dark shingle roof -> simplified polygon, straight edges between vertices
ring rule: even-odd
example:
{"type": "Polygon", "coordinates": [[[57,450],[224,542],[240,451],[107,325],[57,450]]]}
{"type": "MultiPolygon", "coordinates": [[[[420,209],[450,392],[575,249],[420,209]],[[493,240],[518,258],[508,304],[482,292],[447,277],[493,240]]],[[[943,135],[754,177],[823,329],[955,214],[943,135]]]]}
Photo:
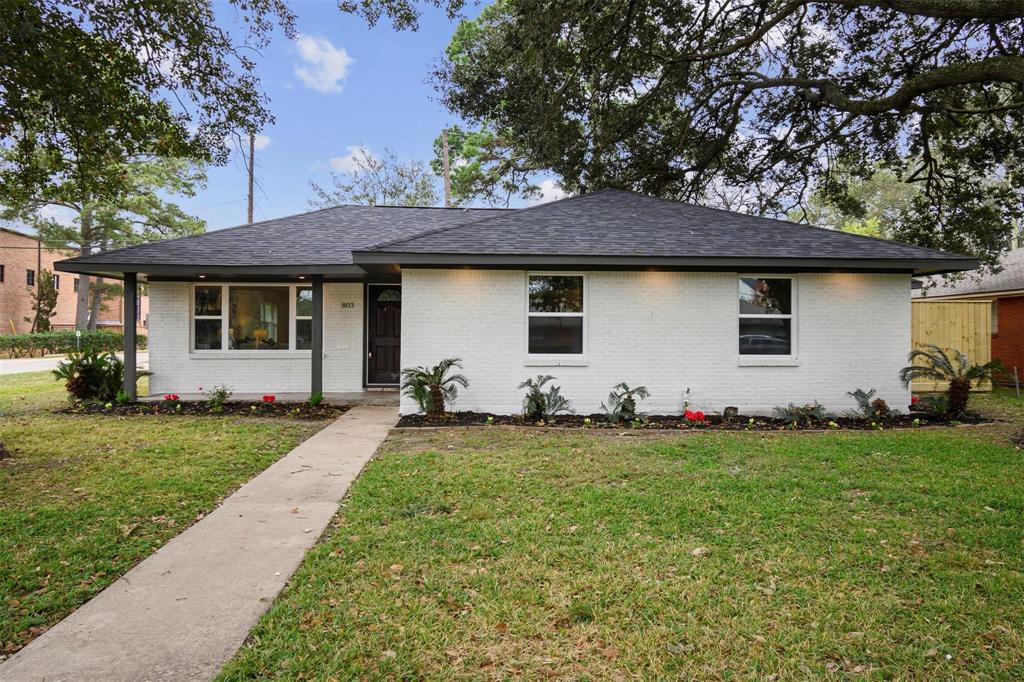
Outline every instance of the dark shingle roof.
{"type": "Polygon", "coordinates": [[[358,276],[370,270],[405,264],[514,266],[528,264],[607,267],[768,267],[900,270],[923,274],[977,268],[977,261],[963,256],[787,222],[649,197],[619,190],[607,190],[519,210],[341,206],[180,239],[154,243],[61,261],[57,269],[94,274],[129,272],[169,275],[201,272],[250,275],[318,273],[339,276],[358,276]]]}
{"type": "Polygon", "coordinates": [[[963,256],[832,230],[656,198],[619,190],[606,190],[522,210],[499,213],[456,227],[408,237],[375,247],[372,251],[394,253],[522,254],[552,254],[585,256],[732,257],[780,258],[959,259],[963,256]]]}
{"type": "Polygon", "coordinates": [[[1001,270],[997,273],[987,272],[967,273],[961,280],[949,281],[942,277],[928,278],[924,287],[913,292],[914,298],[930,298],[954,296],[972,296],[1024,290],[1024,247],[1008,251],[1000,259],[1001,270]]]}
{"type": "Polygon", "coordinates": [[[130,247],[73,259],[76,264],[189,265],[230,266],[323,264],[328,265],[352,264],[352,251],[431,230],[458,225],[495,213],[498,209],[457,209],[406,207],[339,206],[205,233],[200,235],[130,247]]]}

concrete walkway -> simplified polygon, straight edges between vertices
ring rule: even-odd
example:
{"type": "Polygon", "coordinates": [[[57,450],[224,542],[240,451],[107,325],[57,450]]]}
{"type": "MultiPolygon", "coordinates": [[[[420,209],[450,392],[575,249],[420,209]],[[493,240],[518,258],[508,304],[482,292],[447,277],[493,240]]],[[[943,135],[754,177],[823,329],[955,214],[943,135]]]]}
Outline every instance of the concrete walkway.
{"type": "Polygon", "coordinates": [[[396,410],[384,407],[355,407],[232,494],[216,510],[175,538],[83,606],[0,666],[0,681],[57,680],[210,680],[243,643],[250,629],[269,606],[338,509],[338,502],[397,420],[396,410]]]}

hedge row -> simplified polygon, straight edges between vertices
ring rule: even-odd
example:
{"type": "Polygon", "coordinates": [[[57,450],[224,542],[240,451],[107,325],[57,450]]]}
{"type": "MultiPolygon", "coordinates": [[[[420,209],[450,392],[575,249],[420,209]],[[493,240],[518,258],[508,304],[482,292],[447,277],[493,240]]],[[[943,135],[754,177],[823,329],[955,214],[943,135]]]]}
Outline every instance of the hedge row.
{"type": "MultiPolygon", "coordinates": [[[[95,351],[99,352],[123,350],[124,334],[101,331],[83,331],[79,341],[74,331],[56,331],[54,332],[28,333],[8,335],[0,335],[0,357],[17,358],[70,353],[78,351],[95,351]]],[[[145,335],[137,335],[137,348],[146,349],[147,338],[145,335]]]]}

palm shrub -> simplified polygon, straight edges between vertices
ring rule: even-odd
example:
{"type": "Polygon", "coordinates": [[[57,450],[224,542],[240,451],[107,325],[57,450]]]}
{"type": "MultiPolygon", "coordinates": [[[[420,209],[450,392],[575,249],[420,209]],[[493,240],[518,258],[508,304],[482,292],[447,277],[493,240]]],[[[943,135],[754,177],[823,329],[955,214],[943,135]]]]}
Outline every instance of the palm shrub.
{"type": "Polygon", "coordinates": [[[808,427],[812,427],[816,424],[829,418],[829,414],[819,402],[815,402],[802,405],[798,405],[791,403],[784,407],[776,407],[774,411],[776,416],[797,425],[802,425],[808,427]]]}
{"type": "Polygon", "coordinates": [[[457,358],[447,358],[432,367],[420,366],[403,369],[401,373],[403,394],[415,399],[423,412],[430,416],[438,417],[444,414],[446,405],[457,397],[458,387],[468,388],[469,382],[465,375],[459,373],[449,374],[452,369],[462,369],[461,359],[457,358]]]}
{"type": "Polygon", "coordinates": [[[54,376],[64,381],[69,393],[79,399],[86,400],[94,399],[104,401],[113,401],[122,389],[124,378],[124,363],[113,353],[99,353],[90,351],[82,354],[69,354],[65,361],[61,362],[53,372],[54,376]]]}
{"type": "Polygon", "coordinates": [[[548,419],[560,413],[570,413],[574,411],[570,405],[570,401],[561,395],[559,386],[551,386],[547,391],[543,390],[544,386],[556,378],[550,375],[537,375],[536,379],[529,379],[519,384],[518,389],[527,388],[527,393],[523,400],[523,415],[525,419],[536,421],[548,419]]]}
{"type": "Polygon", "coordinates": [[[1003,371],[1002,365],[997,359],[984,364],[970,363],[966,355],[957,349],[953,349],[953,357],[940,347],[933,344],[927,344],[923,348],[911,350],[907,361],[923,360],[925,364],[911,364],[900,371],[899,376],[906,388],[915,379],[925,379],[948,383],[947,393],[946,416],[953,418],[961,417],[966,410],[972,385],[977,382],[991,379],[998,373],[1003,371]]]}
{"type": "Polygon", "coordinates": [[[645,386],[638,386],[632,389],[627,383],[623,382],[616,385],[609,394],[607,403],[602,403],[601,407],[605,411],[608,422],[615,424],[622,420],[633,421],[640,416],[637,411],[637,402],[650,396],[645,386]]]}

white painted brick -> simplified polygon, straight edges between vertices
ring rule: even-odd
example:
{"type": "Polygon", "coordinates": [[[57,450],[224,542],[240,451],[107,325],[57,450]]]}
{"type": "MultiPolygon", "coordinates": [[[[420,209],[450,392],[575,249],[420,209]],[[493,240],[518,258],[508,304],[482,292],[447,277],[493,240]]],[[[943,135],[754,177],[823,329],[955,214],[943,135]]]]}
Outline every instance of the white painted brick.
{"type": "MultiPolygon", "coordinates": [[[[186,283],[150,282],[150,390],[152,394],[196,392],[201,385],[205,390],[217,384],[225,384],[236,392],[308,392],[310,387],[311,362],[309,352],[298,351],[275,357],[247,357],[244,351],[217,354],[213,356],[190,352],[190,324],[191,286],[186,283]]],[[[360,391],[362,387],[363,288],[360,283],[329,283],[324,285],[324,392],[360,391]],[[347,301],[355,305],[351,308],[342,308],[347,301]]]]}
{"type": "MultiPolygon", "coordinates": [[[[896,410],[908,404],[909,394],[896,377],[910,347],[910,298],[909,275],[830,273],[798,274],[797,313],[798,366],[786,367],[738,367],[737,275],[733,273],[587,272],[588,366],[535,367],[526,365],[525,271],[403,269],[402,366],[433,364],[444,357],[461,357],[471,388],[461,391],[455,409],[511,413],[520,411],[522,392],[515,387],[524,379],[542,373],[553,374],[579,413],[597,412],[612,386],[621,381],[648,387],[652,395],[641,407],[652,413],[677,413],[682,409],[683,391],[689,386],[691,408],[715,412],[730,404],[749,414],[769,414],[776,406],[817,400],[837,413],[855,405],[845,393],[855,388],[872,388],[896,410]]],[[[415,403],[403,397],[402,413],[416,412],[415,403]]]]}

